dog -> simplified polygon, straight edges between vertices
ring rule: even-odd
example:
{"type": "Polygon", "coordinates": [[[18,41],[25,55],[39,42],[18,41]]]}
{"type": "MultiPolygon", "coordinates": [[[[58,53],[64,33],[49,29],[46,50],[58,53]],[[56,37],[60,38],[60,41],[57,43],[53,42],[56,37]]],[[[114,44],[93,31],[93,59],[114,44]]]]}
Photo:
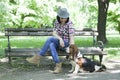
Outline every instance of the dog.
{"type": "Polygon", "coordinates": [[[105,71],[106,70],[106,66],[97,61],[93,61],[90,59],[86,57],[83,57],[83,56],[76,45],[74,44],[70,45],[70,46],[66,48],[66,52],[69,54],[67,58],[68,59],[70,59],[70,62],[72,66],[72,69],[68,72],[71,72],[75,74],[76,74],[80,71],[81,72],[98,72],[105,71]]]}

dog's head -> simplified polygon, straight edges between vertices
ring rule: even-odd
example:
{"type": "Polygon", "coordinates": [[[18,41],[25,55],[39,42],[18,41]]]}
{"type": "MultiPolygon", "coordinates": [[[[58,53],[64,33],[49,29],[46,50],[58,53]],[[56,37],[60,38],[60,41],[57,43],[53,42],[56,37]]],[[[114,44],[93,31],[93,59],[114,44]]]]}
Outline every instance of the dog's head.
{"type": "Polygon", "coordinates": [[[66,52],[69,54],[69,58],[72,57],[73,61],[75,56],[76,58],[79,51],[78,48],[75,44],[71,44],[70,46],[66,48],[66,52]]]}
{"type": "Polygon", "coordinates": [[[81,57],[79,58],[78,59],[76,63],[80,66],[81,69],[82,67],[82,66],[84,62],[84,61],[82,57],[81,57]]]}

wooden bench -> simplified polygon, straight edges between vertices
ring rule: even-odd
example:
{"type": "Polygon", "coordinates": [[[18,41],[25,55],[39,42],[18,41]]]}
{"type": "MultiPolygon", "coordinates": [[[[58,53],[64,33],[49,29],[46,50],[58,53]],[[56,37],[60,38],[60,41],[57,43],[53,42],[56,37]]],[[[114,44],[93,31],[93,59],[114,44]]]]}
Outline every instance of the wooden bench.
{"type": "MultiPolygon", "coordinates": [[[[11,63],[12,57],[25,57],[34,56],[32,55],[37,54],[40,49],[38,48],[39,49],[33,48],[13,48],[11,47],[10,38],[12,36],[52,36],[52,28],[6,28],[5,31],[5,36],[7,37],[8,41],[8,45],[6,49],[5,50],[5,56],[8,57],[9,61],[9,63],[11,63]]],[[[101,49],[97,50],[99,49],[93,49],[92,47],[86,48],[79,48],[83,55],[88,55],[93,56],[93,60],[95,55],[101,56],[100,57],[100,62],[102,62],[102,59],[103,55],[107,55],[103,52],[103,43],[102,46],[100,42],[99,48],[101,49]]],[[[75,30],[75,36],[92,36],[93,38],[93,46],[95,46],[96,42],[96,36],[98,35],[97,31],[90,29],[83,29],[79,30],[75,30]]],[[[65,51],[58,50],[58,55],[61,56],[66,56],[66,55],[65,51]]],[[[48,51],[46,55],[46,56],[50,56],[50,51],[48,51]]]]}

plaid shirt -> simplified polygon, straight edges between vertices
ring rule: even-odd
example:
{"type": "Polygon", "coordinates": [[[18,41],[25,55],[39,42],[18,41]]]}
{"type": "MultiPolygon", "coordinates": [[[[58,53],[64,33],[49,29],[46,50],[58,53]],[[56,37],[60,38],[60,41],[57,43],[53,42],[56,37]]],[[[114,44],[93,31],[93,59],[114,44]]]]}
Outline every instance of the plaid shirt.
{"type": "Polygon", "coordinates": [[[74,35],[74,30],[72,21],[68,20],[70,21],[63,26],[62,27],[58,21],[55,21],[54,25],[54,29],[52,30],[55,30],[57,33],[63,40],[68,41],[69,41],[69,37],[72,35],[74,35]]]}

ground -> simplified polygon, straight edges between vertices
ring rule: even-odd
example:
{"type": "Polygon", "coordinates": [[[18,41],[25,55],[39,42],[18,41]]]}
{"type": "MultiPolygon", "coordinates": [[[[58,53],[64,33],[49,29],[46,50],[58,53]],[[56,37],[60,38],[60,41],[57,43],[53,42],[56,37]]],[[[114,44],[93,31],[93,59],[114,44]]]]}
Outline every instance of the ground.
{"type": "Polygon", "coordinates": [[[24,61],[23,62],[24,58],[23,60],[13,61],[12,65],[10,65],[7,63],[2,63],[1,61],[0,66],[0,80],[120,80],[120,60],[116,60],[108,59],[110,60],[105,60],[102,62],[106,65],[107,69],[105,72],[101,72],[85,73],[80,73],[76,76],[68,76],[70,73],[67,72],[71,69],[69,68],[71,68],[69,64],[68,63],[67,65],[65,61],[63,65],[63,70],[62,72],[58,74],[54,74],[49,71],[53,69],[54,65],[53,61],[46,59],[42,60],[41,65],[38,67],[35,65],[30,64],[24,61]]]}

